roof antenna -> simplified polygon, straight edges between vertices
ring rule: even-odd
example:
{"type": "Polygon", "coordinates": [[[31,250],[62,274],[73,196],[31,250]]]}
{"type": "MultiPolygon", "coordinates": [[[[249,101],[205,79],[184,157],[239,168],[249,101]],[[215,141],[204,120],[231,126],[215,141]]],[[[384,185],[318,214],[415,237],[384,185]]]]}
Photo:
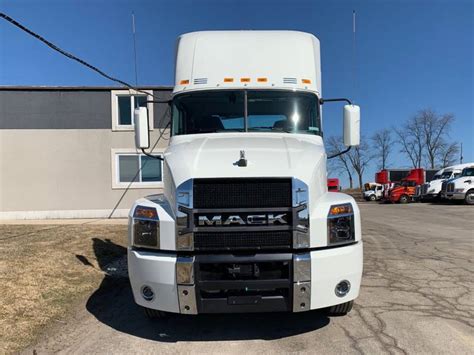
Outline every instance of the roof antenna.
{"type": "Polygon", "coordinates": [[[353,100],[355,103],[357,88],[357,76],[356,71],[357,67],[356,48],[356,12],[357,11],[353,10],[352,23],[353,40],[352,38],[353,46],[353,69],[353,96],[353,100]]]}
{"type": "MultiPolygon", "coordinates": [[[[133,11],[132,14],[132,30],[133,38],[134,58],[134,62],[135,82],[135,86],[138,87],[138,78],[137,63],[137,59],[136,40],[135,19],[135,16],[133,11]]],[[[135,100],[136,106],[137,109],[138,107],[138,100],[135,100]]]]}

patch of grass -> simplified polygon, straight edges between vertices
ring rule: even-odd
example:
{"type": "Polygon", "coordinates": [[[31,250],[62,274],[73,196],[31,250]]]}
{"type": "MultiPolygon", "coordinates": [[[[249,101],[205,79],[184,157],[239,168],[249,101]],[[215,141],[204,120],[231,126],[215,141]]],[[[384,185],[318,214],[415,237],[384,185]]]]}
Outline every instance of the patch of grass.
{"type": "Polygon", "coordinates": [[[98,225],[85,224],[81,225],[0,225],[0,353],[13,353],[31,344],[43,328],[52,321],[62,319],[72,304],[85,297],[98,287],[104,276],[104,269],[107,264],[125,254],[127,225],[98,225]]]}

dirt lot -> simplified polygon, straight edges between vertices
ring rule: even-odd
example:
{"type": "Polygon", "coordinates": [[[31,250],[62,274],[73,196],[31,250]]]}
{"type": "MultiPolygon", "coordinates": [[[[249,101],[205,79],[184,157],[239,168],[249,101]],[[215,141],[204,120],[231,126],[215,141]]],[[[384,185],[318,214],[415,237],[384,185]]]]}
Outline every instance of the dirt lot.
{"type": "Polygon", "coordinates": [[[105,275],[106,266],[113,260],[125,253],[126,225],[98,225],[83,221],[73,225],[46,225],[44,223],[28,225],[0,224],[0,280],[2,295],[0,299],[0,353],[9,353],[27,346],[42,330],[44,326],[53,323],[63,324],[65,315],[73,303],[83,299],[99,286],[105,275]]]}
{"type": "MultiPolygon", "coordinates": [[[[133,301],[127,279],[108,276],[100,271],[99,261],[94,261],[94,238],[103,241],[109,237],[112,241],[98,244],[121,250],[121,227],[84,232],[83,237],[87,242],[64,243],[54,244],[49,232],[44,230],[42,238],[33,231],[26,244],[41,243],[46,237],[51,246],[61,245],[68,267],[62,269],[73,275],[65,281],[75,280],[74,273],[89,273],[92,280],[80,293],[86,296],[72,308],[69,316],[61,317],[63,311],[55,313],[52,318],[60,320],[43,332],[38,342],[24,351],[30,354],[35,351],[39,354],[52,352],[81,353],[174,353],[179,352],[222,353],[277,352],[357,353],[468,354],[474,350],[474,266],[474,208],[460,205],[433,205],[429,204],[385,205],[362,203],[364,250],[364,275],[361,293],[352,312],[347,317],[327,318],[323,313],[249,315],[177,316],[164,321],[154,322],[147,321],[133,301]],[[82,254],[94,267],[72,261],[82,254]],[[95,287],[96,277],[103,278],[101,284],[95,287]]],[[[22,272],[17,281],[9,280],[7,284],[22,282],[25,276],[31,283],[44,284],[51,278],[55,278],[48,267],[29,267],[26,261],[32,255],[26,251],[34,248],[21,246],[28,258],[17,266],[22,272]]],[[[20,324],[30,324],[31,320],[25,315],[35,307],[24,306],[24,311],[12,301],[20,324]]],[[[2,243],[2,260],[11,249],[2,243]]],[[[2,280],[7,270],[6,264],[2,263],[2,280]]],[[[8,309],[2,299],[2,317],[8,309]]],[[[42,287],[49,294],[56,294],[47,287],[42,287]]],[[[10,326],[18,328],[18,324],[10,322],[10,326]]]]}

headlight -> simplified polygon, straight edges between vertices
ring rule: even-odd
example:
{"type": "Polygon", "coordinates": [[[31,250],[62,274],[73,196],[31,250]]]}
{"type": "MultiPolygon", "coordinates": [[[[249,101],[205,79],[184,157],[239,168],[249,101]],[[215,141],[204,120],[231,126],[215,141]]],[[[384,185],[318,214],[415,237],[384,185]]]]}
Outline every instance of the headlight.
{"type": "Polygon", "coordinates": [[[142,206],[136,206],[133,216],[133,236],[132,245],[140,247],[159,248],[159,219],[158,214],[156,209],[152,207],[142,206]]]}
{"type": "Polygon", "coordinates": [[[335,245],[346,244],[351,243],[355,241],[354,222],[354,215],[352,205],[349,203],[345,204],[331,206],[328,215],[327,219],[328,231],[328,245],[335,245]]]}
{"type": "Polygon", "coordinates": [[[463,193],[464,191],[464,189],[462,188],[458,189],[454,189],[454,192],[457,193],[463,193]]]}

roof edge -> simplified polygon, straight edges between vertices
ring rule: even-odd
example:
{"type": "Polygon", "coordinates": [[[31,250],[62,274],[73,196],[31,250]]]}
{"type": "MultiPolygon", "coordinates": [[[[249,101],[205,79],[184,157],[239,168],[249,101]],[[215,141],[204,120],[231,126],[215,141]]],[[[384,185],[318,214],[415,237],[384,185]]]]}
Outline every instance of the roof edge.
{"type": "MultiPolygon", "coordinates": [[[[16,86],[0,85],[0,91],[58,91],[99,91],[122,90],[128,90],[128,88],[123,86],[25,86],[16,86]]],[[[138,86],[137,89],[142,90],[155,90],[159,91],[172,90],[174,86],[170,85],[156,86],[151,85],[149,86],[138,86]]]]}

